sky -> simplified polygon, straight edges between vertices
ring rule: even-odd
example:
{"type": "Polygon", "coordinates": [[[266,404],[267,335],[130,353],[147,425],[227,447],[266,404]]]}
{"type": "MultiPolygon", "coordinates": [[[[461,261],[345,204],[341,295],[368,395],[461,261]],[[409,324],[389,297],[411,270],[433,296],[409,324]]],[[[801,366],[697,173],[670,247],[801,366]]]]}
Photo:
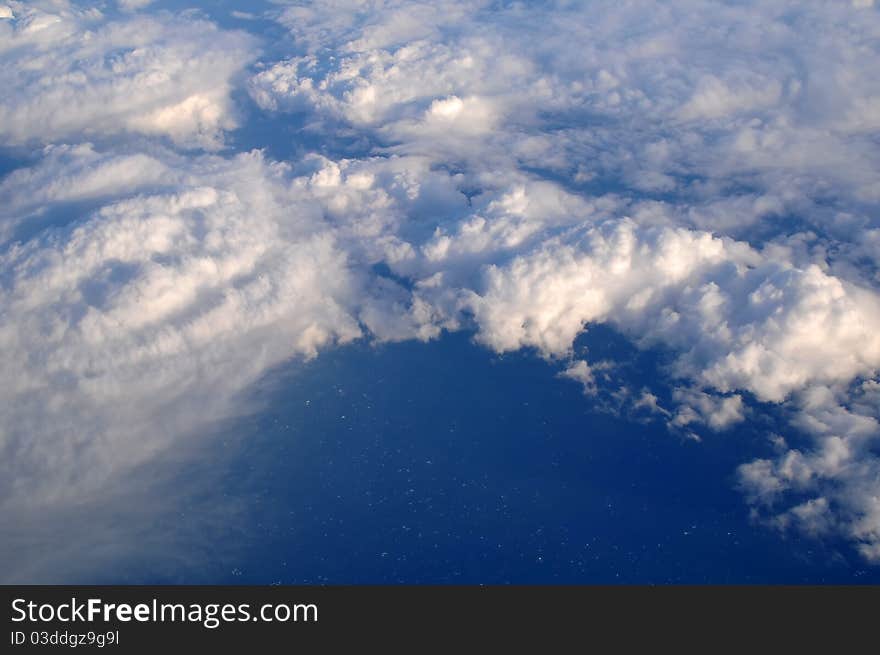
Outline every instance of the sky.
{"type": "Polygon", "coordinates": [[[488,2],[369,0],[237,2],[0,2],[0,460],[0,582],[177,582],[181,583],[879,582],[880,565],[880,9],[870,0],[488,2]]]}

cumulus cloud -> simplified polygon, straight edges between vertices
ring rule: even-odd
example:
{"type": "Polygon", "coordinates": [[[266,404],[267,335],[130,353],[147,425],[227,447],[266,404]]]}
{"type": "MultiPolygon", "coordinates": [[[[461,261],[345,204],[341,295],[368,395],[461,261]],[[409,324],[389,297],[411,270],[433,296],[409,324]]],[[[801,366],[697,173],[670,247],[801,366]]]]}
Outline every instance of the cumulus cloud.
{"type": "Polygon", "coordinates": [[[164,136],[185,147],[217,148],[222,142],[222,132],[236,126],[236,115],[229,96],[234,81],[255,54],[255,40],[246,34],[221,30],[207,21],[163,14],[153,16],[137,15],[110,21],[98,9],[81,7],[67,2],[11,2],[11,19],[0,23],[0,84],[5,89],[0,105],[0,139],[7,144],[49,143],[64,140],[92,139],[122,133],[164,136]]]}
{"type": "Polygon", "coordinates": [[[876,453],[876,442],[880,428],[877,383],[869,379],[849,388],[842,386],[813,385],[798,394],[795,402],[797,409],[795,423],[800,430],[812,437],[814,447],[808,450],[790,446],[783,438],[776,442],[776,458],[762,458],[742,465],[738,472],[741,487],[754,505],[759,518],[783,530],[800,529],[814,535],[837,533],[851,539],[866,559],[876,561],[879,555],[880,519],[877,500],[880,495],[880,460],[876,453]]]}
{"type": "Polygon", "coordinates": [[[612,322],[642,342],[661,341],[681,352],[675,366],[677,375],[695,379],[722,392],[745,388],[761,400],[779,402],[811,381],[843,382],[880,366],[880,302],[875,293],[829,275],[813,265],[803,270],[775,260],[745,244],[691,230],[652,227],[643,231],[626,219],[588,229],[585,234],[546,241],[534,253],[518,256],[506,265],[487,268],[483,291],[467,298],[480,329],[477,338],[500,351],[532,346],[549,355],[565,353],[587,323],[612,322]]]}
{"type": "Polygon", "coordinates": [[[880,14],[845,3],[727,3],[685,0],[653,6],[611,2],[522,5],[341,0],[335,3],[281,3],[274,15],[292,34],[241,81],[259,110],[325,145],[323,151],[280,163],[259,152],[203,156],[180,149],[218,147],[237,119],[229,95],[254,53],[254,39],[185,14],[128,15],[110,21],[97,10],[61,3],[10,3],[12,20],[0,22],[1,79],[8,91],[0,103],[0,137],[6,145],[39,145],[32,162],[0,180],[0,343],[4,349],[1,425],[5,513],[88,495],[239,408],[239,395],[272,365],[363,336],[380,340],[435,339],[443,330],[472,329],[478,342],[499,352],[532,348],[595,399],[614,377],[613,365],[574,357],[575,338],[595,324],[610,324],[642,348],[661,347],[672,353],[668,374],[671,403],[664,407],[652,390],[615,389],[617,407],[654,417],[689,435],[723,431],[760,410],[750,400],[781,404],[800,443],[777,438],[777,456],[743,463],[739,484],[758,517],[781,529],[847,537],[867,559],[880,559],[876,445],[880,340],[880,162],[873,136],[878,128],[880,14]],[[332,152],[343,136],[350,147],[332,152]]]}
{"type": "Polygon", "coordinates": [[[672,426],[685,427],[694,423],[704,423],[714,430],[723,430],[745,419],[743,399],[740,395],[736,394],[720,397],[715,396],[691,389],[676,389],[672,396],[681,408],[671,421],[672,426]]]}
{"type": "MultiPolygon", "coordinates": [[[[19,228],[49,212],[57,216],[22,239],[10,239],[0,254],[0,345],[7,354],[0,365],[2,475],[0,513],[23,530],[34,530],[33,522],[22,519],[36,511],[68,512],[128,488],[127,476],[173,451],[186,450],[225,418],[247,411],[246,389],[272,367],[292,359],[314,357],[322,349],[370,334],[379,339],[428,339],[457,324],[418,296],[426,281],[410,291],[394,279],[373,274],[374,264],[409,255],[402,240],[393,238],[403,221],[435,207],[439,198],[458,208],[467,204],[448,179],[416,161],[382,158],[336,162],[315,155],[293,165],[267,160],[259,150],[230,157],[184,156],[159,148],[147,154],[115,148],[112,154],[86,144],[48,147],[34,166],[8,174],[0,191],[8,203],[3,223],[19,228]]],[[[17,556],[36,545],[17,530],[9,534],[17,556]]]]}
{"type": "Polygon", "coordinates": [[[577,360],[568,366],[560,375],[578,382],[582,385],[586,395],[595,395],[597,392],[597,387],[594,367],[584,360],[577,360]]]}
{"type": "Polygon", "coordinates": [[[4,349],[2,430],[4,505],[62,499],[72,486],[83,494],[187,434],[206,416],[217,420],[226,414],[231,397],[268,368],[294,355],[313,356],[319,347],[357,337],[361,330],[349,310],[356,287],[346,270],[346,255],[316,217],[315,207],[301,203],[286,179],[288,169],[251,152],[226,161],[209,158],[192,162],[176,189],[112,201],[71,225],[7,249],[0,257],[5,278],[0,315],[0,340],[4,349]]]}
{"type": "Polygon", "coordinates": [[[77,212],[91,202],[101,202],[113,197],[122,197],[153,188],[170,188],[181,180],[167,165],[154,156],[139,152],[110,154],[97,152],[91,143],[72,145],[47,146],[42,152],[42,158],[34,167],[16,169],[0,181],[0,198],[4,207],[0,212],[0,243],[23,239],[29,234],[35,234],[48,225],[58,227],[63,221],[65,207],[69,208],[66,214],[71,220],[78,218],[77,212]]]}
{"type": "MultiPolygon", "coordinates": [[[[876,241],[878,158],[868,134],[876,129],[877,82],[869,62],[877,57],[878,18],[839,3],[735,5],[695,1],[664,4],[647,13],[635,6],[599,2],[589,6],[494,7],[447,2],[442,13],[419,3],[357,3],[343,15],[290,6],[279,17],[305,45],[292,58],[265,66],[251,81],[251,95],[265,110],[298,113],[316,130],[343,124],[367,136],[375,151],[414,154],[461,172],[472,212],[438,223],[435,233],[391,265],[402,274],[442,281],[441,312],[472,315],[479,341],[499,351],[532,347],[550,358],[567,357],[576,336],[593,323],[611,323],[645,347],[658,343],[678,353],[671,374],[691,384],[674,393],[675,411],[652,404],[675,427],[702,425],[718,431],[744,419],[743,390],[763,402],[788,403],[814,385],[839,387],[876,374],[880,359],[877,251],[868,245],[876,241]]],[[[831,520],[836,507],[817,486],[817,496],[791,508],[776,524],[799,525],[809,533],[853,530],[863,519],[831,520]]],[[[591,365],[578,360],[565,373],[594,391],[591,365]]],[[[814,434],[817,453],[829,449],[825,435],[814,434]]],[[[832,485],[847,479],[847,470],[835,469],[832,485]]],[[[765,476],[756,486],[779,487],[765,476]]],[[[768,465],[760,463],[750,470],[753,478],[768,465]]]]}

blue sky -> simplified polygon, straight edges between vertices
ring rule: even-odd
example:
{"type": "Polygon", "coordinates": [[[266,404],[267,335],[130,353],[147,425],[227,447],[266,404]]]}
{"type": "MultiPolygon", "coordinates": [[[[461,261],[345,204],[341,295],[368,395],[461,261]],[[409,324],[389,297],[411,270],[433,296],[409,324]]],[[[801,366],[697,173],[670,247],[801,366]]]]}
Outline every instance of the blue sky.
{"type": "Polygon", "coordinates": [[[175,3],[130,1],[114,3],[8,2],[0,8],[0,314],[0,518],[10,527],[2,546],[7,581],[476,582],[739,582],[876,581],[880,551],[880,294],[879,13],[873,2],[484,2],[175,3]]]}

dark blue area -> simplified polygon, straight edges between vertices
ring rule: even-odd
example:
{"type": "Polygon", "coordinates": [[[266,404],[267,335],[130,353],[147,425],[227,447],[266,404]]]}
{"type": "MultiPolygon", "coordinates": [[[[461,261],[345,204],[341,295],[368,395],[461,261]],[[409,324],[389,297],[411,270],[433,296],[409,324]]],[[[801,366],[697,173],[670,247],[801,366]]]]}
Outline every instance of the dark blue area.
{"type": "MultiPolygon", "coordinates": [[[[769,453],[763,421],[696,443],[673,436],[660,423],[638,423],[598,411],[576,383],[556,377],[557,368],[528,353],[499,357],[471,343],[468,335],[455,334],[434,342],[347,346],[271,374],[254,393],[269,401],[269,409],[235,427],[245,444],[230,462],[215,503],[231,498],[246,500],[247,525],[235,526],[237,553],[229,566],[203,575],[180,571],[158,580],[148,572],[146,582],[286,583],[767,583],[879,582],[880,571],[865,566],[846,545],[783,536],[752,523],[732,476],[738,463],[769,453]]],[[[595,330],[581,344],[623,358],[625,370],[654,375],[662,357],[638,352],[610,330],[595,330]]]]}
{"type": "Polygon", "coordinates": [[[16,169],[30,165],[37,162],[38,158],[37,154],[23,147],[11,147],[4,145],[0,145],[0,180],[1,180],[16,169]]]}

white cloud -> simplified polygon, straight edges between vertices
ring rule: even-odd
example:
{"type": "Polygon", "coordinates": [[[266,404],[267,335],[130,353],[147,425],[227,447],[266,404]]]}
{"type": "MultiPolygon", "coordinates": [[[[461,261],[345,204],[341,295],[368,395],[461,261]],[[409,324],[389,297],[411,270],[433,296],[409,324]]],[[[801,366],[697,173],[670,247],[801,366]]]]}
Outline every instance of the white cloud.
{"type": "Polygon", "coordinates": [[[229,96],[234,79],[255,55],[255,39],[242,33],[223,31],[207,21],[164,14],[153,16],[138,15],[108,22],[98,9],[86,9],[64,2],[13,3],[14,19],[0,24],[0,84],[5,90],[0,103],[0,139],[9,144],[88,139],[123,133],[166,136],[178,144],[193,147],[217,148],[222,142],[222,132],[236,126],[235,114],[229,96]]]}
{"type": "Polygon", "coordinates": [[[880,538],[880,515],[876,500],[880,491],[880,460],[874,450],[880,431],[880,405],[876,401],[876,382],[867,380],[853,389],[815,385],[798,394],[795,400],[798,410],[794,425],[812,438],[813,448],[805,452],[788,446],[781,441],[776,459],[759,459],[739,467],[740,484],[749,498],[760,510],[760,516],[780,529],[798,528],[816,536],[833,531],[851,539],[862,554],[869,560],[877,561],[880,538]]]}
{"type": "Polygon", "coordinates": [[[673,393],[673,398],[679,405],[678,411],[670,422],[673,427],[685,427],[693,423],[703,423],[716,431],[723,430],[745,419],[743,401],[741,396],[737,394],[721,397],[713,396],[704,392],[691,389],[678,388],[673,393]]]}
{"type": "Polygon", "coordinates": [[[582,385],[586,395],[594,395],[596,392],[596,381],[592,367],[584,360],[578,360],[573,363],[560,374],[564,377],[569,378],[578,382],[582,385]]]}
{"type": "MultiPolygon", "coordinates": [[[[122,197],[152,188],[173,186],[182,180],[165,163],[153,156],[141,152],[110,154],[96,152],[92,144],[48,146],[42,152],[43,157],[34,167],[15,170],[0,181],[0,197],[3,207],[0,211],[0,244],[16,237],[17,229],[35,227],[28,231],[35,232],[46,225],[45,214],[50,208],[93,200],[105,200],[109,197],[122,197]]],[[[52,223],[58,225],[57,217],[52,223]]]]}
{"type": "MultiPolygon", "coordinates": [[[[666,3],[650,12],[620,3],[594,3],[587,14],[579,6],[485,8],[480,5],[399,3],[363,4],[346,13],[289,7],[280,18],[307,47],[289,60],[267,65],[251,82],[251,95],[267,110],[300,112],[317,131],[342,122],[369,136],[373,147],[421,156],[463,172],[462,189],[473,188],[471,212],[438,223],[434,233],[391,266],[404,275],[442,276],[439,315],[472,312],[480,341],[499,351],[532,346],[549,357],[566,357],[576,336],[590,323],[611,322],[642,345],[661,344],[679,353],[672,374],[693,384],[678,393],[679,407],[669,423],[722,429],[745,418],[741,390],[767,402],[787,402],[815,385],[845,386],[856,377],[872,378],[880,365],[880,306],[875,242],[880,160],[867,135],[876,129],[878,85],[870,63],[878,58],[878,15],[854,12],[842,3],[735,5],[696,1],[666,3]],[[488,131],[454,123],[466,113],[466,98],[478,99],[486,109],[488,131]]],[[[873,535],[862,519],[818,520],[840,508],[827,489],[817,487],[818,496],[795,505],[780,521],[815,534],[832,529],[873,535]]],[[[827,459],[830,441],[818,436],[814,452],[788,455],[783,468],[792,484],[806,485],[809,458],[827,459]]],[[[743,469],[765,496],[786,487],[762,475],[770,463],[743,469]]],[[[827,468],[829,483],[865,490],[865,484],[848,484],[849,468],[827,468]]],[[[588,363],[574,362],[567,373],[594,385],[588,363]]],[[[860,537],[863,553],[876,549],[874,537],[860,537]]],[[[859,502],[870,518],[869,495],[859,502]]]]}
{"type": "Polygon", "coordinates": [[[880,367],[880,300],[875,293],[829,275],[815,266],[802,269],[779,263],[744,244],[693,231],[649,228],[641,231],[632,221],[611,221],[574,238],[552,239],[530,254],[515,257],[510,264],[488,268],[483,291],[467,298],[480,330],[477,338],[499,351],[532,346],[549,355],[564,355],[587,323],[610,322],[642,342],[662,342],[680,351],[675,372],[723,392],[746,389],[762,400],[776,402],[813,382],[844,382],[880,367]]]}
{"type": "Polygon", "coordinates": [[[302,201],[298,190],[290,186],[289,169],[252,153],[225,160],[203,157],[170,174],[181,180],[175,189],[109,202],[71,226],[8,249],[0,257],[6,281],[0,295],[0,340],[7,355],[2,362],[2,433],[4,506],[60,502],[75,490],[81,500],[105,483],[196,430],[207,418],[214,421],[229,413],[232,398],[270,367],[295,355],[310,356],[333,342],[351,340],[362,333],[353,312],[358,285],[347,269],[347,260],[314,205],[302,201]]]}
{"type": "Polygon", "coordinates": [[[682,431],[722,430],[748,418],[747,397],[784,405],[805,442],[741,467],[741,487],[758,512],[779,528],[847,536],[867,558],[880,558],[880,507],[877,502],[877,372],[880,367],[880,159],[876,147],[880,15],[843,3],[727,3],[679,0],[653,8],[615,2],[500,7],[487,3],[352,2],[282,5],[276,16],[293,34],[244,83],[260,109],[320,140],[326,151],[279,164],[257,153],[220,157],[173,153],[164,147],[218,147],[236,121],[229,94],[254,52],[254,40],[187,15],[129,16],[109,22],[99,11],[61,3],[10,3],[15,18],[0,23],[0,81],[8,91],[0,101],[0,137],[5,145],[48,144],[32,164],[0,181],[0,343],[4,349],[1,423],[6,505],[59,502],[74,487],[82,497],[237,408],[237,395],[274,364],[368,334],[380,339],[434,338],[444,329],[474,328],[479,342],[500,352],[532,347],[593,393],[606,382],[604,364],[571,359],[574,340],[592,324],[610,323],[642,347],[660,345],[675,354],[669,374],[675,406],[664,409],[651,391],[618,390],[621,407],[646,411],[682,431]],[[357,145],[333,153],[338,138],[357,145]]]}
{"type": "Polygon", "coordinates": [[[117,4],[123,11],[135,11],[146,7],[152,4],[153,0],[117,0],[117,4]]]}

